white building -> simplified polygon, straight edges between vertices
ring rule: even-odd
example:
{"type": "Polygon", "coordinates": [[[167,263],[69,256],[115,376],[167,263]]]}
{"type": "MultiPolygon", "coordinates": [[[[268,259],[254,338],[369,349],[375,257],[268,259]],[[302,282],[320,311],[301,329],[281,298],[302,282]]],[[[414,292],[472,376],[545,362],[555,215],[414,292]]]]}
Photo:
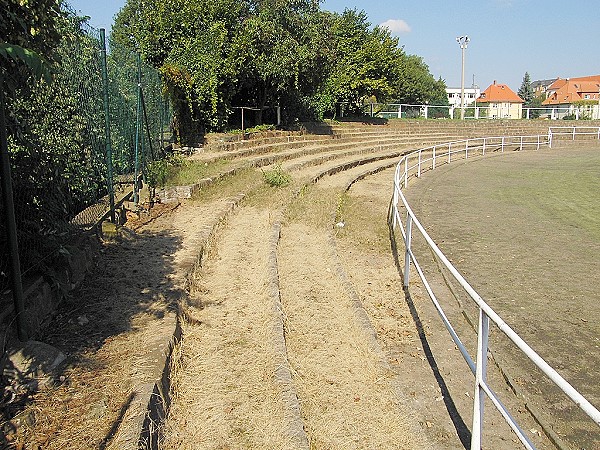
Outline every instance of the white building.
{"type": "MultiPolygon", "coordinates": [[[[450,106],[457,108],[461,108],[461,88],[459,87],[457,88],[446,88],[448,99],[450,106]]],[[[465,106],[474,106],[475,101],[480,95],[481,91],[479,87],[475,86],[476,87],[465,87],[464,90],[465,102],[465,106]]]]}

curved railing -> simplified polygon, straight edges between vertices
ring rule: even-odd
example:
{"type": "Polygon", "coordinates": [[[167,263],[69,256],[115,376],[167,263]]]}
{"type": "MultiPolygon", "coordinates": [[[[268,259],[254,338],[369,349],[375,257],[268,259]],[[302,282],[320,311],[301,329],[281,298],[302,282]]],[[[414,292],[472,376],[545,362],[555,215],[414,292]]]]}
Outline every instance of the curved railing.
{"type": "Polygon", "coordinates": [[[402,191],[407,186],[410,177],[420,177],[423,172],[434,169],[441,164],[449,163],[454,159],[466,159],[476,154],[483,155],[490,152],[503,152],[509,150],[540,149],[541,146],[551,146],[553,137],[566,135],[575,139],[577,135],[597,134],[600,140],[600,128],[582,127],[552,127],[547,135],[507,137],[489,137],[463,140],[427,147],[405,155],[396,166],[394,181],[393,207],[393,227],[400,227],[405,245],[404,284],[405,288],[409,287],[410,266],[413,265],[444,324],[475,377],[475,389],[471,444],[471,449],[480,449],[484,411],[483,401],[486,394],[527,449],[535,449],[534,445],[517,423],[508,410],[502,403],[487,381],[487,356],[490,321],[498,327],[521,351],[530,360],[596,423],[600,427],[600,411],[578,392],[532,349],[483,299],[450,262],[417,219],[402,191]],[[479,310],[477,354],[474,360],[458,336],[442,308],[415,255],[411,246],[413,229],[418,230],[431,250],[473,301],[479,310]],[[399,211],[400,206],[406,210],[406,221],[404,226],[399,211]]]}

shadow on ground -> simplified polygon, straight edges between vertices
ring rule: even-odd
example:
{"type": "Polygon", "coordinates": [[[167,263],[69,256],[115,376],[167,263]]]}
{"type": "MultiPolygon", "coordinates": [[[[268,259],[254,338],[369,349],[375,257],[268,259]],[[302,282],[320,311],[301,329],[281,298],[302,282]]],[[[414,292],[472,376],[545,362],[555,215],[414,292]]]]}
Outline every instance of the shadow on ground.
{"type": "MultiPolygon", "coordinates": [[[[116,377],[125,378],[129,384],[129,373],[118,374],[114,368],[123,367],[123,360],[132,357],[133,349],[127,349],[128,337],[171,312],[176,311],[178,301],[185,294],[181,286],[176,286],[171,275],[175,271],[172,256],[181,246],[181,238],[167,231],[146,231],[139,233],[123,228],[118,237],[102,245],[93,267],[81,287],[71,292],[34,339],[54,347],[65,355],[67,359],[51,370],[50,389],[36,394],[36,386],[32,386],[30,381],[37,373],[23,373],[19,367],[9,367],[2,381],[10,395],[4,395],[0,404],[0,449],[20,440],[20,427],[25,426],[38,445],[37,435],[57,435],[51,428],[70,415],[55,404],[60,402],[63,394],[70,407],[83,407],[81,414],[88,415],[93,408],[94,396],[99,396],[98,429],[95,438],[86,442],[100,448],[107,447],[123,419],[125,412],[133,400],[131,392],[128,399],[121,385],[118,398],[111,398],[110,389],[105,384],[116,377]],[[90,399],[74,400],[77,395],[85,395],[88,390],[90,399]],[[52,392],[57,394],[53,405],[52,392]],[[103,351],[105,345],[111,349],[103,351]],[[114,354],[115,346],[119,351],[114,354]]],[[[31,350],[28,344],[22,348],[23,357],[33,362],[27,367],[48,368],[48,355],[31,350]]]]}
{"type": "MultiPolygon", "coordinates": [[[[415,324],[422,347],[428,364],[437,383],[447,411],[462,445],[466,449],[470,449],[471,432],[465,422],[457,408],[446,383],[445,379],[440,371],[430,345],[420,316],[411,296],[408,288],[404,287],[405,300],[410,311],[411,316],[415,324]]],[[[403,266],[400,261],[396,241],[396,235],[394,230],[392,217],[393,211],[390,204],[388,215],[390,246],[396,267],[401,278],[403,277],[403,266]]]]}

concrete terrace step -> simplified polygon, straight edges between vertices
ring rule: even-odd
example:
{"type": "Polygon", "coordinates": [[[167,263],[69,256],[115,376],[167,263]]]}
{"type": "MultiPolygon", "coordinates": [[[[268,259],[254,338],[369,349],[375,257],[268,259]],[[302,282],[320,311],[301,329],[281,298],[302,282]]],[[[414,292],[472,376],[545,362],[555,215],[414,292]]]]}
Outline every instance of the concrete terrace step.
{"type": "Polygon", "coordinates": [[[224,152],[205,150],[196,153],[189,158],[193,161],[212,162],[218,160],[226,159],[230,160],[235,159],[241,159],[259,155],[273,155],[278,153],[287,152],[308,147],[317,151],[322,148],[325,149],[338,146],[353,145],[358,145],[368,142],[382,142],[393,141],[403,143],[428,142],[432,139],[442,138],[447,139],[448,134],[441,134],[438,136],[427,136],[423,137],[415,136],[397,136],[393,134],[380,133],[365,135],[359,133],[348,136],[341,136],[336,139],[311,139],[308,135],[306,140],[292,140],[289,142],[284,141],[277,143],[262,145],[252,146],[232,151],[224,152]]]}
{"type": "MultiPolygon", "coordinates": [[[[247,149],[243,152],[235,152],[236,160],[245,160],[255,167],[260,167],[297,158],[326,153],[333,154],[340,152],[360,152],[365,148],[371,149],[387,147],[398,147],[415,148],[461,138],[457,136],[449,136],[445,134],[434,137],[421,137],[401,138],[394,136],[379,136],[363,139],[359,137],[322,142],[318,142],[303,146],[289,145],[271,146],[266,154],[264,148],[247,149]]],[[[206,154],[201,161],[207,162],[223,158],[223,154],[206,154]]]]}

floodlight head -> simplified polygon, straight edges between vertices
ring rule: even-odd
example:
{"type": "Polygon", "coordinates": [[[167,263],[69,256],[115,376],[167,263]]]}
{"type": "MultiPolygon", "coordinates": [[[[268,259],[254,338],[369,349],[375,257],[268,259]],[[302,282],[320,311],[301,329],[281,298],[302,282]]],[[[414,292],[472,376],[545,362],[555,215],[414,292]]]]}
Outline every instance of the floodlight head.
{"type": "Polygon", "coordinates": [[[460,36],[456,38],[456,40],[460,45],[461,49],[467,48],[467,44],[468,44],[470,40],[468,36],[466,35],[462,36],[460,36]]]}

